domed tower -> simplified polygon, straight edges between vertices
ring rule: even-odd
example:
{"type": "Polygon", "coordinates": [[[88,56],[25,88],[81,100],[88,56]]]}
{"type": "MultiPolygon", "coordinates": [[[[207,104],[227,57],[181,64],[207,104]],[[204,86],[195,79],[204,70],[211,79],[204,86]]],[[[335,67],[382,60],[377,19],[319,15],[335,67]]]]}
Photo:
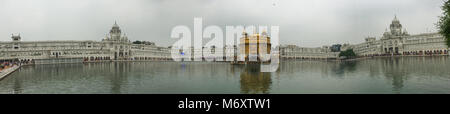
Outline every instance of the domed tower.
{"type": "Polygon", "coordinates": [[[240,59],[243,60],[245,60],[245,62],[257,62],[255,63],[266,62],[264,61],[268,58],[262,58],[261,53],[260,52],[264,51],[268,51],[264,54],[270,54],[271,48],[270,37],[267,33],[266,30],[263,30],[261,34],[255,31],[254,29],[254,33],[248,34],[245,29],[244,29],[242,33],[242,37],[240,38],[239,47],[239,55],[240,55],[244,56],[240,59]],[[255,58],[257,59],[252,59],[255,58]]]}
{"type": "Polygon", "coordinates": [[[242,34],[242,37],[247,38],[248,34],[245,29],[244,27],[242,34]]]}
{"type": "Polygon", "coordinates": [[[390,25],[391,34],[394,35],[396,35],[397,36],[402,34],[402,25],[401,25],[399,20],[398,20],[396,16],[395,16],[391,24],[390,25]]]}
{"type": "Polygon", "coordinates": [[[128,42],[128,38],[125,32],[124,35],[121,39],[121,41],[128,42]]]}
{"type": "Polygon", "coordinates": [[[102,41],[108,41],[109,38],[107,34],[106,34],[104,38],[103,37],[102,41]]]}
{"type": "Polygon", "coordinates": [[[258,42],[260,43],[264,43],[266,44],[265,47],[260,47],[260,49],[264,49],[267,50],[266,54],[270,54],[271,50],[271,45],[272,47],[270,37],[268,34],[266,29],[264,29],[261,34],[258,42]]]}
{"type": "Polygon", "coordinates": [[[409,36],[409,34],[406,29],[403,29],[403,35],[408,36],[409,36]]]}
{"type": "Polygon", "coordinates": [[[386,39],[390,38],[391,34],[392,33],[388,31],[386,27],[384,34],[383,32],[383,36],[382,39],[386,39]]]}
{"type": "Polygon", "coordinates": [[[13,42],[14,42],[12,46],[14,50],[15,49],[19,49],[20,47],[20,43],[18,42],[22,39],[21,38],[20,34],[16,35],[12,34],[12,36],[11,37],[13,42]]]}
{"type": "Polygon", "coordinates": [[[265,28],[263,31],[262,29],[261,37],[268,37],[267,30],[265,28]]]}
{"type": "Polygon", "coordinates": [[[16,35],[12,34],[11,39],[12,37],[12,41],[20,41],[21,39],[21,38],[20,34],[16,35]]]}
{"type": "Polygon", "coordinates": [[[110,31],[110,38],[115,41],[119,41],[121,38],[121,32],[120,28],[117,24],[116,21],[115,23],[110,31]]]}
{"type": "Polygon", "coordinates": [[[247,32],[246,31],[245,27],[244,27],[241,38],[239,39],[240,41],[238,45],[239,48],[237,49],[239,49],[237,53],[240,55],[241,55],[243,56],[238,56],[237,60],[245,60],[248,55],[247,55],[249,47],[248,44],[247,46],[249,40],[249,36],[247,32]]]}

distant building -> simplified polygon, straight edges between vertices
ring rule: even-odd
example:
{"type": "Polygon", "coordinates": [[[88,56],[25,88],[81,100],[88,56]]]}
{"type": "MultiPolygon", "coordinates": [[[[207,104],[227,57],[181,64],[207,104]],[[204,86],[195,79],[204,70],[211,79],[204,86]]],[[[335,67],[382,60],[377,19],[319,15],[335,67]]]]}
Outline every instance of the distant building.
{"type": "Polygon", "coordinates": [[[332,45],[329,49],[327,46],[315,48],[311,48],[299,47],[295,45],[289,45],[280,47],[281,58],[310,59],[329,59],[338,58],[339,51],[344,51],[348,49],[352,49],[359,56],[391,56],[395,55],[400,56],[418,56],[441,55],[449,55],[449,48],[445,43],[445,38],[438,33],[427,33],[414,35],[410,35],[402,26],[400,22],[396,16],[395,16],[390,25],[390,31],[386,30],[382,37],[378,40],[374,37],[369,37],[365,38],[365,42],[353,45],[349,44],[337,45],[332,45]]]}
{"type": "Polygon", "coordinates": [[[339,44],[335,44],[330,47],[332,53],[333,52],[340,52],[341,50],[341,46],[343,45],[339,44]]]}
{"type": "Polygon", "coordinates": [[[386,30],[380,40],[378,40],[374,37],[370,37],[366,38],[365,42],[349,46],[354,49],[355,53],[360,56],[383,56],[402,55],[406,55],[404,56],[411,55],[417,56],[432,55],[448,55],[449,49],[445,43],[445,38],[438,33],[427,33],[414,35],[410,35],[406,30],[407,29],[402,29],[402,26],[396,16],[395,16],[390,25],[390,31],[386,30]]]}
{"type": "Polygon", "coordinates": [[[339,52],[332,52],[330,48],[331,47],[326,46],[313,48],[305,47],[301,47],[294,45],[288,45],[284,46],[281,46],[280,49],[280,57],[284,59],[334,59],[338,58],[339,52]]]}
{"type": "Polygon", "coordinates": [[[12,41],[0,42],[0,60],[9,60],[13,59],[26,60],[45,59],[60,58],[83,58],[84,61],[111,60],[166,60],[170,59],[170,53],[169,48],[165,47],[159,47],[151,43],[147,44],[132,44],[126,35],[122,33],[119,26],[115,23],[107,36],[101,41],[90,41],[92,40],[78,41],[69,40],[63,41],[21,41],[21,35],[12,35],[12,41]]]}

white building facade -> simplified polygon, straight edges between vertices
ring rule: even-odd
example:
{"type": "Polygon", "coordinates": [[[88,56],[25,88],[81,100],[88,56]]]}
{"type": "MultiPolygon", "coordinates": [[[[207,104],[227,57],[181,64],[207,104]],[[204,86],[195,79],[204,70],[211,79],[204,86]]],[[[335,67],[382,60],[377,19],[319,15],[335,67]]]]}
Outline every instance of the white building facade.
{"type": "Polygon", "coordinates": [[[445,38],[438,33],[428,33],[413,35],[409,35],[405,28],[404,30],[397,17],[395,17],[390,25],[390,31],[386,30],[382,37],[378,40],[373,37],[366,38],[366,42],[350,46],[358,56],[392,56],[396,55],[405,56],[417,56],[440,55],[448,55],[449,47],[445,43],[445,38]]]}
{"type": "MultiPolygon", "coordinates": [[[[348,49],[352,49],[359,56],[420,56],[443,55],[449,55],[449,47],[445,43],[445,38],[438,33],[427,33],[414,35],[410,35],[402,26],[396,15],[389,27],[389,32],[387,29],[380,39],[378,40],[374,37],[369,37],[365,38],[365,42],[357,44],[352,45],[348,44],[343,44],[340,50],[344,51],[348,49]]],[[[280,47],[281,58],[285,58],[304,59],[330,59],[339,58],[339,52],[332,52],[329,46],[318,47],[316,48],[301,47],[294,45],[288,45],[280,47]]]]}
{"type": "Polygon", "coordinates": [[[93,41],[89,40],[81,41],[74,41],[70,40],[64,41],[21,41],[21,35],[12,35],[12,41],[0,42],[0,60],[11,60],[15,59],[24,60],[49,59],[64,58],[81,58],[85,61],[117,60],[170,60],[170,53],[169,48],[156,46],[154,43],[148,44],[135,44],[131,43],[127,36],[123,34],[119,26],[115,23],[107,36],[101,41],[93,41]]]}

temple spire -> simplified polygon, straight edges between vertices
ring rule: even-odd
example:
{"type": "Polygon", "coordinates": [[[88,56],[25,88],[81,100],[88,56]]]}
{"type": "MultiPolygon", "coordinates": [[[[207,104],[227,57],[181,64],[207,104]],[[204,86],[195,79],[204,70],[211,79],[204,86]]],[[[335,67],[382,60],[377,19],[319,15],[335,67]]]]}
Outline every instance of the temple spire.
{"type": "Polygon", "coordinates": [[[117,27],[118,28],[119,27],[117,23],[117,21],[115,21],[113,27],[117,27]]]}
{"type": "Polygon", "coordinates": [[[396,15],[394,15],[393,23],[394,22],[399,22],[399,21],[396,15]]]}

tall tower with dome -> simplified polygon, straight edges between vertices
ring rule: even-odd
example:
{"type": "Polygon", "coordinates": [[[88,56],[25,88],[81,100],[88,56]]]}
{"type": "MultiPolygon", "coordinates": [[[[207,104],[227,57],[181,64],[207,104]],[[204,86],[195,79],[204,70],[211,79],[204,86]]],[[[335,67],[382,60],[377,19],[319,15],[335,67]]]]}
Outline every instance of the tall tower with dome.
{"type": "Polygon", "coordinates": [[[127,34],[123,34],[122,36],[122,32],[120,28],[117,23],[116,21],[109,32],[109,37],[108,35],[102,40],[105,41],[114,41],[127,42],[131,42],[127,39],[129,38],[125,35],[127,34]]]}
{"type": "Polygon", "coordinates": [[[409,36],[409,35],[406,31],[406,29],[403,29],[403,27],[396,15],[395,14],[394,18],[389,26],[389,31],[386,29],[381,39],[381,46],[384,54],[392,54],[390,55],[398,54],[402,53],[403,49],[403,38],[409,36]]]}
{"type": "Polygon", "coordinates": [[[131,42],[126,35],[127,34],[122,34],[122,32],[117,22],[115,22],[110,30],[108,35],[106,35],[104,39],[102,41],[105,43],[106,47],[110,49],[111,52],[112,50],[114,57],[113,55],[112,59],[117,60],[127,60],[130,58],[131,54],[131,45],[130,47],[131,42]]]}
{"type": "Polygon", "coordinates": [[[402,24],[401,26],[399,19],[398,21],[397,16],[395,16],[394,19],[393,19],[391,24],[390,25],[391,34],[394,35],[396,35],[397,36],[402,34],[402,24]]]}

